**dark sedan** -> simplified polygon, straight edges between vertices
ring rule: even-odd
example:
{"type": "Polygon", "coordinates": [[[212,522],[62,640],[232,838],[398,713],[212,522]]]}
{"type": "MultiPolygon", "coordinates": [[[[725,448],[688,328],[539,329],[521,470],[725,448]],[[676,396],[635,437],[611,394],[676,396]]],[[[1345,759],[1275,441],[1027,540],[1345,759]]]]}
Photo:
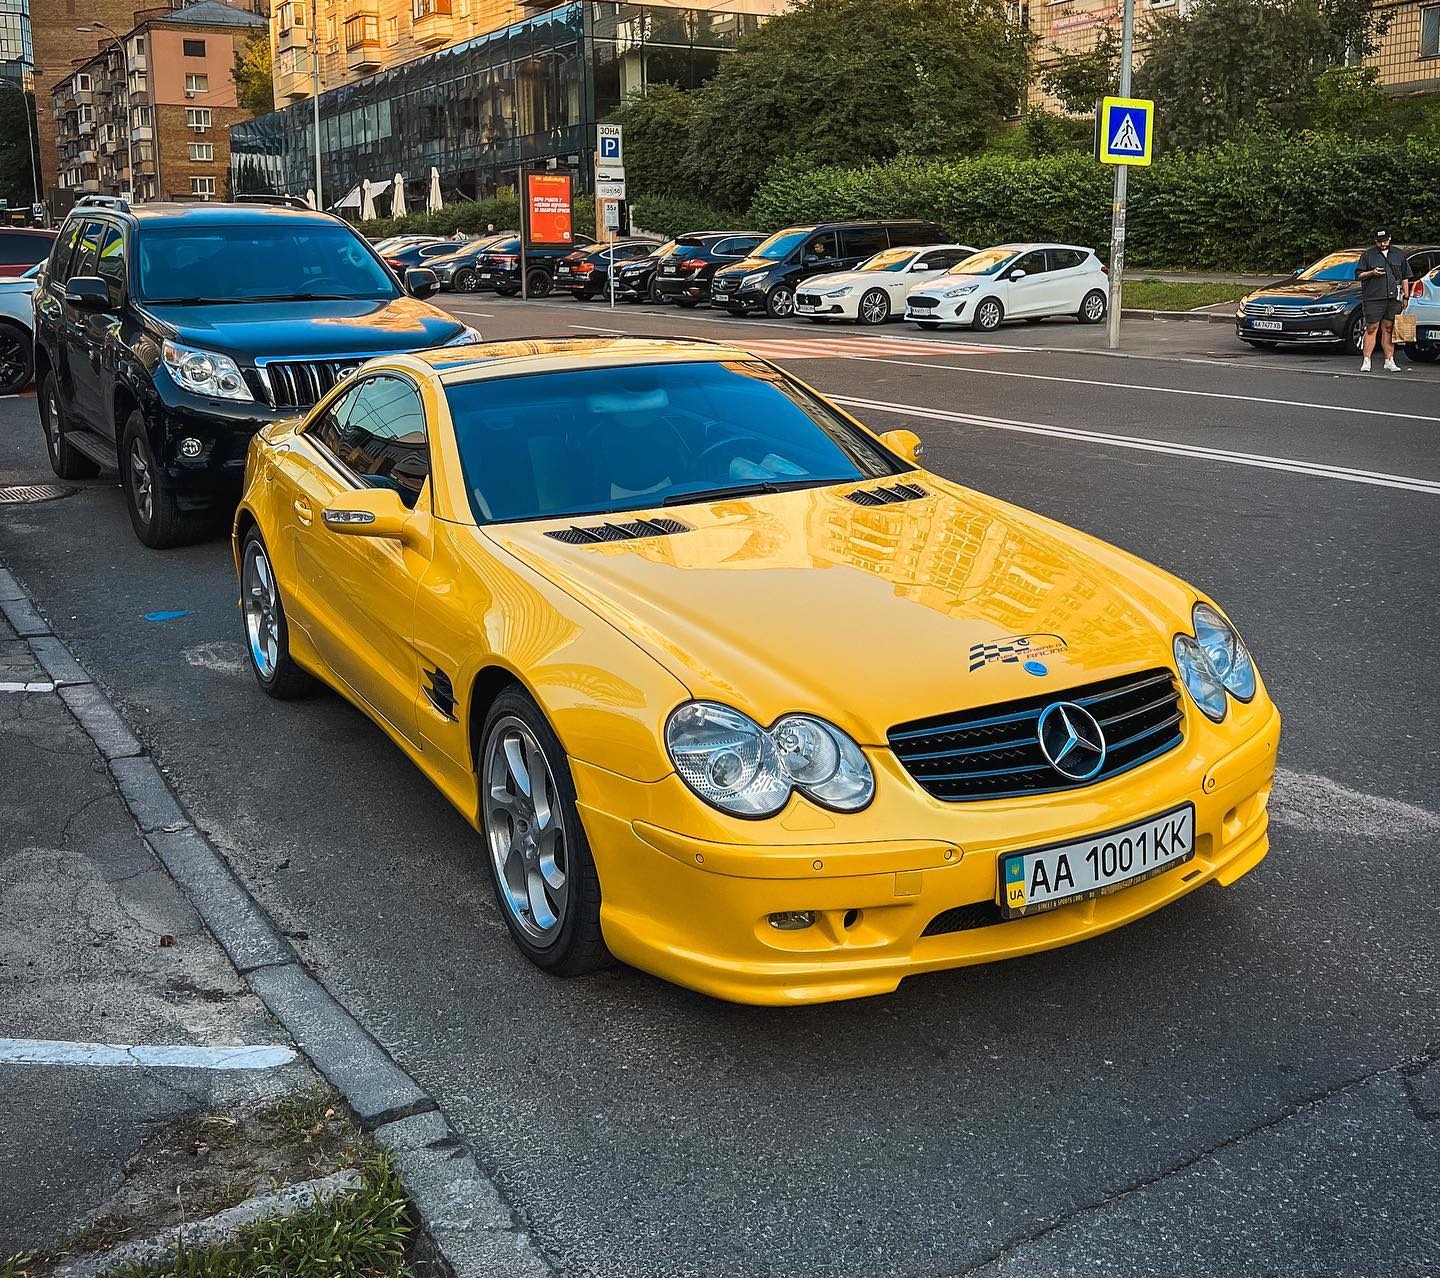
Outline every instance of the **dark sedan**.
{"type": "Polygon", "coordinates": [[[433,240],[414,242],[396,247],[383,252],[382,256],[386,263],[402,278],[405,270],[412,267],[429,266],[430,260],[446,256],[454,251],[459,245],[456,241],[438,239],[433,240]]]}
{"type": "Polygon", "coordinates": [[[622,265],[652,256],[658,246],[654,240],[618,240],[606,244],[590,246],[570,252],[557,264],[555,274],[555,288],[568,290],[576,300],[590,300],[602,297],[608,292],[610,271],[622,265]]]}
{"type": "MultiPolygon", "coordinates": [[[[1357,354],[1361,351],[1365,326],[1361,298],[1361,286],[1355,278],[1355,264],[1363,249],[1346,249],[1328,255],[1283,281],[1258,289],[1242,298],[1235,316],[1237,337],[1252,346],[1266,350],[1280,344],[1341,344],[1348,353],[1357,354]]],[[[1412,274],[1418,278],[1440,265],[1440,246],[1405,247],[1412,274]]]]}
{"type": "Polygon", "coordinates": [[[0,229],[0,278],[10,278],[22,276],[50,253],[56,233],[50,230],[38,228],[4,227],[0,229]]]}
{"type": "Polygon", "coordinates": [[[464,292],[479,292],[478,264],[480,257],[489,249],[513,237],[513,232],[491,233],[465,242],[449,242],[448,251],[428,258],[424,265],[435,272],[440,288],[464,292]]]}
{"type": "Polygon", "coordinates": [[[658,265],[675,249],[676,241],[670,240],[657,246],[646,256],[630,261],[617,264],[615,272],[615,292],[617,300],[633,303],[648,302],[659,304],[664,303],[658,291],[657,272],[658,265]]]}

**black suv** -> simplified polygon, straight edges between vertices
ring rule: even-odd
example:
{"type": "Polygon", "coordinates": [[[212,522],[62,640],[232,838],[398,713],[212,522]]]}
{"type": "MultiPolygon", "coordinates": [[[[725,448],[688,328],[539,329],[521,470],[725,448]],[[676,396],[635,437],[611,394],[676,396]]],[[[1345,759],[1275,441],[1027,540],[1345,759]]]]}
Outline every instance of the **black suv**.
{"type": "Polygon", "coordinates": [[[946,241],[938,224],[914,220],[880,221],[849,221],[788,228],[771,236],[742,261],[716,270],[711,281],[711,303],[739,316],[752,309],[764,309],[771,317],[782,318],[792,315],[797,283],[813,275],[851,269],[876,253],[893,246],[918,246],[946,241]]]}
{"type": "Polygon", "coordinates": [[[649,258],[658,246],[656,241],[630,239],[595,245],[575,250],[565,256],[556,266],[555,288],[567,289],[576,300],[587,301],[605,296],[609,288],[609,272],[631,262],[649,258]]]}
{"type": "Polygon", "coordinates": [[[94,477],[103,468],[119,469],[134,531],[145,545],[161,548],[191,540],[238,498],[249,440],[268,422],[302,413],[369,356],[477,340],[480,335],[422,300],[436,286],[432,271],[407,270],[406,292],[364,239],[338,218],[298,208],[213,203],[128,205],[116,197],[90,197],[75,205],[35,286],[35,365],[40,416],[53,469],[62,478],[94,477]]]}
{"type": "Polygon", "coordinates": [[[676,241],[670,240],[653,247],[646,256],[617,264],[615,272],[615,293],[617,300],[629,303],[649,302],[658,304],[663,301],[658,292],[657,267],[673,250],[676,241]]]}
{"type": "Polygon", "coordinates": [[[659,265],[657,289],[663,300],[673,302],[684,309],[709,299],[712,278],[718,269],[748,258],[766,238],[759,233],[736,231],[702,231],[684,234],[676,239],[674,251],[659,265]]]}
{"type": "MultiPolygon", "coordinates": [[[[475,288],[480,291],[492,290],[502,296],[513,297],[521,293],[521,257],[519,237],[513,235],[489,247],[478,255],[475,264],[476,281],[475,288]]],[[[576,248],[594,243],[591,237],[576,233],[574,247],[532,248],[526,250],[527,294],[530,298],[544,297],[553,291],[557,266],[576,248]]]]}

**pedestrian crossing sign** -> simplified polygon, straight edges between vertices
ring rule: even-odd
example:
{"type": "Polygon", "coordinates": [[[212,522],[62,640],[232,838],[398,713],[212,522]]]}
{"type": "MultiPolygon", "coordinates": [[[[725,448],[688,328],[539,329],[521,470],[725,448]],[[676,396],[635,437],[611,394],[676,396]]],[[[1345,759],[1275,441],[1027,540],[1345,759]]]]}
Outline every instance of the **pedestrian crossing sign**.
{"type": "Polygon", "coordinates": [[[1152,161],[1154,102],[1150,100],[1123,98],[1106,96],[1101,102],[1097,136],[1100,160],[1104,163],[1149,166],[1152,161]]]}

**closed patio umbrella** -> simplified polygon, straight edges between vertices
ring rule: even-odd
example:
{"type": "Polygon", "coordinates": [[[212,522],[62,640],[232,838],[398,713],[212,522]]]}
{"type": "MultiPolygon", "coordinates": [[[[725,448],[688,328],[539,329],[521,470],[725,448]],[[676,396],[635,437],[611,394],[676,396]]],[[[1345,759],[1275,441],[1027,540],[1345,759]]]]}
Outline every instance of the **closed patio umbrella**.
{"type": "Polygon", "coordinates": [[[435,212],[443,208],[443,199],[438,168],[432,166],[430,173],[430,182],[427,206],[428,211],[435,212]]]}
{"type": "Polygon", "coordinates": [[[307,190],[306,197],[307,202],[312,209],[317,209],[315,190],[312,188],[307,190]]]}
{"type": "Polygon", "coordinates": [[[376,215],[371,181],[367,178],[361,182],[361,201],[359,215],[359,220],[363,222],[374,220],[376,215]]]}
{"type": "Polygon", "coordinates": [[[391,217],[401,217],[407,213],[404,180],[401,174],[395,173],[393,180],[393,191],[391,217]]]}

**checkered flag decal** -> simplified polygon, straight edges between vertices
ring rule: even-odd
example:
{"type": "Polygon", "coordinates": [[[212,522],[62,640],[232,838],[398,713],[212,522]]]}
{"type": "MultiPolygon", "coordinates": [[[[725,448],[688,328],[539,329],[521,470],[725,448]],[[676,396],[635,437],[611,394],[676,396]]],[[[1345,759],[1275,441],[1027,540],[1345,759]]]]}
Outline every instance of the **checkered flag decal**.
{"type": "Polygon", "coordinates": [[[1018,661],[1021,653],[1028,651],[1030,645],[1028,638],[1022,642],[989,643],[975,644],[970,647],[970,657],[969,672],[975,672],[990,662],[997,660],[1007,663],[1013,663],[1018,661]]]}

